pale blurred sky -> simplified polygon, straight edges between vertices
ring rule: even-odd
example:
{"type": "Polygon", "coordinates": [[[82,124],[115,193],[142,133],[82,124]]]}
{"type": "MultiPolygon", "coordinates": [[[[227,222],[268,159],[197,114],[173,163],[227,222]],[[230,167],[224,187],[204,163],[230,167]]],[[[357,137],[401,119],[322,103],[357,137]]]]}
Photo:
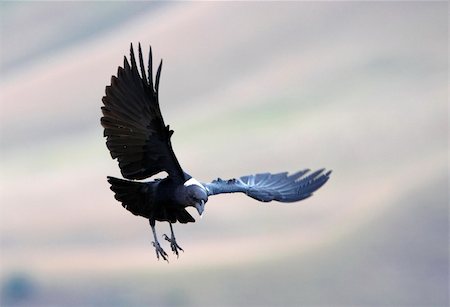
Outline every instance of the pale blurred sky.
{"type": "MultiPolygon", "coordinates": [[[[0,185],[1,277],[4,288],[20,275],[36,287],[26,297],[2,296],[2,303],[21,303],[40,306],[70,301],[75,305],[137,305],[219,305],[223,306],[270,305],[419,305],[438,306],[447,305],[448,271],[448,4],[444,2],[232,2],[228,3],[142,2],[1,2],[0,7],[0,126],[1,138],[0,185]],[[168,265],[155,261],[148,222],[125,211],[114,199],[105,179],[107,175],[120,176],[116,161],[111,161],[99,123],[101,100],[105,87],[129,51],[129,42],[152,45],[155,60],[164,59],[160,89],[161,108],[167,122],[174,129],[173,144],[182,167],[201,181],[256,173],[326,167],[335,170],[331,180],[310,199],[295,205],[261,204],[239,195],[217,196],[208,201],[205,217],[193,225],[175,225],[178,240],[186,252],[168,265]],[[193,273],[208,293],[197,292],[187,276],[193,273]],[[128,296],[115,290],[125,281],[130,283],[128,296]],[[240,283],[231,273],[242,275],[240,283]],[[277,285],[268,281],[273,278],[281,281],[277,285]]],[[[167,225],[160,225],[159,234],[167,230],[167,225]]]]}

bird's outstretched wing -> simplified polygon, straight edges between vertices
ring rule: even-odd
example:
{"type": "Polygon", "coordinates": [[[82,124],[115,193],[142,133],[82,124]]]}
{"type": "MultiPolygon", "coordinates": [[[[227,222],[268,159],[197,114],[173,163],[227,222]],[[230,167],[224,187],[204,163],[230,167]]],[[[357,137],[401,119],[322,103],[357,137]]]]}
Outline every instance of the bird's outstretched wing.
{"type": "Polygon", "coordinates": [[[242,192],[255,199],[264,202],[274,201],[285,202],[293,202],[301,200],[311,196],[313,192],[326,183],[332,171],[326,171],[322,169],[308,174],[310,170],[304,170],[290,175],[286,172],[277,174],[265,173],[241,177],[238,179],[223,180],[219,178],[210,183],[204,183],[208,195],[212,195],[224,193],[229,193],[242,192]]]}
{"type": "Polygon", "coordinates": [[[140,74],[137,67],[132,44],[130,50],[130,64],[124,56],[124,66],[118,68],[117,76],[112,76],[111,85],[106,87],[106,95],[102,98],[103,103],[101,123],[104,128],[104,136],[108,138],[106,143],[113,159],[118,159],[120,169],[123,176],[128,179],[144,179],[162,171],[166,172],[175,179],[184,180],[184,174],[174,153],[171,145],[170,138],[173,132],[164,122],[160,109],[158,99],[158,90],[162,61],[159,66],[156,75],[155,85],[153,85],[152,68],[152,55],[150,47],[148,67],[148,80],[145,71],[141,48],[139,43],[139,54],[140,74]]]}

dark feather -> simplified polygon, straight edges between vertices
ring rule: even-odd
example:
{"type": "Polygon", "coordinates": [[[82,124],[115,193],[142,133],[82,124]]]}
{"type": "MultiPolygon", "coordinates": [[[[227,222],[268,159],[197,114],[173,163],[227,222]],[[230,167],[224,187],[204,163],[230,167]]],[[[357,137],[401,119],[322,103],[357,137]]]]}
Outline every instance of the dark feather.
{"type": "Polygon", "coordinates": [[[149,55],[148,66],[148,70],[149,86],[152,90],[153,92],[153,81],[152,70],[153,72],[152,65],[152,50],[150,45],[149,48],[149,55]]]}
{"type": "Polygon", "coordinates": [[[111,184],[111,189],[115,194],[115,198],[122,203],[122,206],[135,215],[147,217],[149,216],[149,209],[147,204],[151,191],[145,183],[135,182],[120,179],[112,177],[107,177],[108,182],[111,184]]]}
{"type": "Polygon", "coordinates": [[[161,71],[161,63],[157,70],[155,87],[153,89],[151,48],[149,54],[148,81],[146,76],[141,46],[138,47],[138,56],[140,68],[139,72],[132,44],[130,50],[130,63],[124,56],[124,66],[118,68],[117,76],[111,77],[111,85],[106,87],[103,103],[101,123],[104,128],[104,135],[107,139],[107,146],[113,158],[118,160],[122,175],[128,179],[143,179],[165,170],[173,180],[179,182],[184,182],[184,174],[173,151],[170,139],[173,132],[165,124],[160,109],[158,99],[158,90],[161,71]]]}
{"type": "Polygon", "coordinates": [[[156,77],[155,85],[155,89],[156,93],[158,93],[159,87],[159,83],[160,77],[162,66],[162,58],[159,65],[159,66],[157,70],[156,77]]]}
{"type": "Polygon", "coordinates": [[[138,47],[139,59],[140,67],[141,71],[142,79],[146,84],[147,82],[147,78],[146,76],[144,63],[142,53],[141,45],[139,42],[138,47]]]}

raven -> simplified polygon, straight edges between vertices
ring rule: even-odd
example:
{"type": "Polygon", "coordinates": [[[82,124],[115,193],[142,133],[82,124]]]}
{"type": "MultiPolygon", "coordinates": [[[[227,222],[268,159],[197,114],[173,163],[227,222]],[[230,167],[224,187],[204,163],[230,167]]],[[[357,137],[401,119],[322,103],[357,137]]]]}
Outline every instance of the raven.
{"type": "Polygon", "coordinates": [[[310,173],[309,170],[303,170],[290,175],[286,172],[274,174],[264,173],[227,180],[218,179],[208,183],[201,183],[183,171],[174,153],[170,139],[173,132],[164,122],[159,105],[158,90],[162,64],[161,59],[153,84],[152,54],[150,46],[147,75],[145,69],[140,42],[138,48],[140,73],[137,66],[132,43],[130,49],[130,63],[124,55],[124,67],[118,67],[117,76],[111,76],[111,85],[106,86],[103,102],[101,124],[104,129],[104,135],[107,139],[106,144],[113,159],[117,159],[123,177],[130,180],[107,177],[111,189],[115,194],[115,199],[122,203],[122,206],[135,215],[147,218],[151,227],[154,239],[153,244],[158,259],[168,260],[168,256],[159,243],[155,229],[156,220],[170,223],[171,236],[163,235],[164,239],[170,242],[171,251],[178,256],[181,249],[176,240],[172,224],[177,222],[184,223],[195,222],[194,218],[187,212],[186,207],[195,207],[201,217],[209,197],[216,194],[241,192],[259,201],[295,202],[305,199],[327,182],[331,172],[323,169],[310,173]],[[166,178],[146,182],[138,181],[164,171],[168,174],[166,178]]]}

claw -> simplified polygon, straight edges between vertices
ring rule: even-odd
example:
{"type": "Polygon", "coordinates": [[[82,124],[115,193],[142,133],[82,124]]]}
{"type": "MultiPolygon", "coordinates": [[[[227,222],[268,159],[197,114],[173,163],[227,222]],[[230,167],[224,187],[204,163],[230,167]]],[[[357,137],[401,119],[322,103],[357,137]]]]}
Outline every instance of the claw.
{"type": "Polygon", "coordinates": [[[177,255],[177,258],[179,258],[179,250],[183,251],[184,253],[184,250],[178,245],[176,241],[175,236],[172,236],[170,237],[165,234],[163,234],[163,238],[167,241],[170,242],[171,249],[173,252],[173,253],[177,255]]]}
{"type": "Polygon", "coordinates": [[[156,255],[158,260],[160,260],[160,256],[166,261],[169,263],[168,257],[167,253],[163,250],[158,242],[156,242],[152,241],[152,244],[155,248],[156,255]]]}

